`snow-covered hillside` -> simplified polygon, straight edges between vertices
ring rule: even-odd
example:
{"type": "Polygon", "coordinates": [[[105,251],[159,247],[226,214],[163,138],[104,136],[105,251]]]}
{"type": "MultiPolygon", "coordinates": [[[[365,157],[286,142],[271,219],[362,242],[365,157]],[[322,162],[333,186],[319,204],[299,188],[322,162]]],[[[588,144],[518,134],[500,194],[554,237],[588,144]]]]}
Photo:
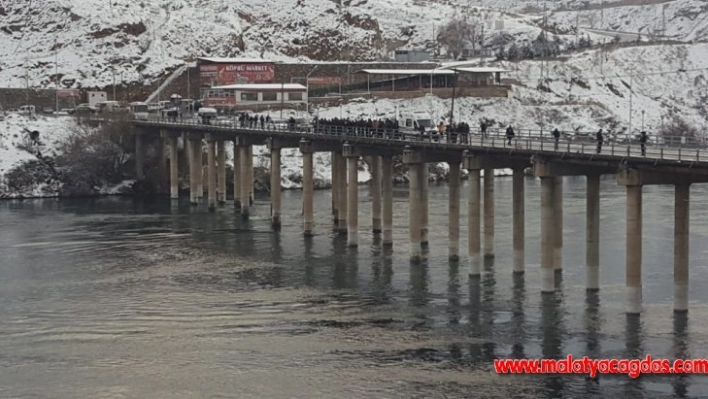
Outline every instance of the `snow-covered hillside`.
{"type": "MultiPolygon", "coordinates": [[[[394,49],[432,47],[434,34],[454,16],[467,18],[471,22],[485,27],[484,42],[493,42],[496,36],[526,40],[539,35],[539,16],[511,15],[500,9],[492,10],[446,3],[416,0],[371,0],[345,1],[341,10],[338,2],[327,0],[245,0],[237,2],[226,0],[46,0],[23,2],[5,2],[0,7],[0,87],[52,87],[55,74],[64,82],[75,80],[74,87],[98,87],[124,82],[151,82],[165,71],[197,56],[227,56],[261,57],[274,60],[380,60],[390,56],[394,49]]],[[[572,38],[575,21],[555,30],[572,38]]]]}

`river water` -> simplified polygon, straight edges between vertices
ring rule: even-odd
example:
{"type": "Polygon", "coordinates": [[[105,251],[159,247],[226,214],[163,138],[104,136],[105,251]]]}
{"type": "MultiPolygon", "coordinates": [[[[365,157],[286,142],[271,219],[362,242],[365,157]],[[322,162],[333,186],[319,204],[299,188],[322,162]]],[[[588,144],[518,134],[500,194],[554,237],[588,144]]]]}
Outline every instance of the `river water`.
{"type": "MultiPolygon", "coordinates": [[[[366,187],[360,188],[360,247],[352,251],[332,230],[329,191],[315,191],[317,235],[309,241],[302,236],[300,191],[284,192],[283,227],[279,234],[270,231],[268,198],[257,198],[251,221],[242,222],[228,205],[213,214],[184,202],[123,198],[11,201],[0,203],[0,398],[298,398],[629,397],[705,397],[708,393],[708,376],[600,376],[525,376],[495,375],[492,364],[494,358],[589,356],[596,358],[657,357],[708,358],[708,272],[708,207],[706,190],[699,186],[692,189],[690,314],[680,317],[673,316],[673,191],[669,186],[644,188],[644,315],[631,319],[624,315],[625,195],[613,180],[602,180],[601,253],[601,293],[586,295],[584,261],[585,179],[565,179],[564,273],[556,296],[541,296],[539,275],[540,221],[539,181],[527,179],[526,232],[527,275],[512,276],[511,219],[511,179],[496,178],[496,260],[487,262],[482,279],[468,280],[465,255],[459,265],[447,260],[447,186],[430,186],[430,246],[425,263],[413,266],[408,262],[407,188],[395,187],[394,250],[384,252],[370,234],[370,204],[366,187]]],[[[466,254],[466,228],[461,229],[461,254],[466,254]]]]}

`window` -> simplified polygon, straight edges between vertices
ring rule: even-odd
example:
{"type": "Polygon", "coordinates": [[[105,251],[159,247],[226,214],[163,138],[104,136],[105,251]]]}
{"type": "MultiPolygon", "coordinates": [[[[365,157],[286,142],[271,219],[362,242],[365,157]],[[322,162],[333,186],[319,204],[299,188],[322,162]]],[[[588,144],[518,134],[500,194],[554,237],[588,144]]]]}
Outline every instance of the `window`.
{"type": "Polygon", "coordinates": [[[277,92],[263,92],[262,95],[262,101],[266,102],[267,101],[277,101],[277,92]]]}
{"type": "Polygon", "coordinates": [[[254,101],[252,102],[258,101],[258,93],[252,93],[245,92],[241,93],[241,101],[254,101]]]}
{"type": "Polygon", "coordinates": [[[289,93],[288,94],[288,100],[291,101],[302,101],[303,97],[302,92],[291,92],[289,93]]]}

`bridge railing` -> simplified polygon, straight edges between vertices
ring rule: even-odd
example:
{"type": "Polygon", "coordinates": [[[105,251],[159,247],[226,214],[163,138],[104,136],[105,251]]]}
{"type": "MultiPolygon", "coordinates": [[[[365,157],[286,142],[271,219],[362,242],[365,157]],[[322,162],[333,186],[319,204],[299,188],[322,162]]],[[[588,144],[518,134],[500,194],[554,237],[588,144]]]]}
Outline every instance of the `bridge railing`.
{"type": "MultiPolygon", "coordinates": [[[[320,124],[259,123],[242,123],[236,118],[212,120],[208,125],[196,119],[177,119],[165,119],[135,120],[139,122],[161,125],[208,128],[212,130],[262,132],[267,136],[271,133],[284,133],[300,135],[304,138],[321,136],[340,139],[344,141],[356,138],[373,140],[384,143],[417,143],[432,147],[448,148],[452,146],[461,148],[476,147],[502,148],[511,150],[518,149],[547,152],[596,154],[613,156],[694,162],[708,161],[708,153],[705,142],[687,142],[684,137],[663,136],[660,143],[647,143],[644,150],[638,140],[616,140],[606,137],[598,153],[598,144],[593,133],[574,136],[564,135],[557,142],[550,132],[530,129],[518,129],[514,137],[509,141],[503,129],[488,129],[484,135],[478,130],[472,130],[469,134],[452,132],[442,135],[432,132],[422,133],[410,130],[378,129],[350,126],[336,126],[320,124]]],[[[97,121],[109,122],[110,118],[104,118],[97,121]]]]}

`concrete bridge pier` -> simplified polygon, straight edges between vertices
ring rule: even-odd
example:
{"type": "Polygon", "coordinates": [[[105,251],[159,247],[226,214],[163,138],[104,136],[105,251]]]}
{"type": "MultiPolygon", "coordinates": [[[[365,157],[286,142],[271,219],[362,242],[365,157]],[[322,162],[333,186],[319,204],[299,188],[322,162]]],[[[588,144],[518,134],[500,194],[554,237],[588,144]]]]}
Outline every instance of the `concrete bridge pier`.
{"type": "Polygon", "coordinates": [[[347,245],[350,247],[358,247],[358,163],[359,155],[354,153],[353,148],[350,144],[345,144],[343,150],[343,154],[346,159],[347,167],[347,221],[347,245]]]}
{"type": "Polygon", "coordinates": [[[599,265],[600,213],[600,175],[586,175],[587,184],[586,193],[586,283],[587,291],[595,292],[599,290],[599,265]]]}
{"type": "Polygon", "coordinates": [[[481,275],[481,180],[481,169],[468,169],[469,194],[468,201],[468,245],[469,267],[469,275],[477,277],[481,275]]]}
{"type": "Polygon", "coordinates": [[[218,168],[217,173],[218,177],[217,186],[217,200],[218,204],[223,206],[226,201],[226,166],[225,164],[226,160],[225,141],[221,139],[217,141],[217,158],[218,168]]]}
{"type": "Polygon", "coordinates": [[[190,133],[186,135],[189,159],[190,193],[190,203],[195,206],[199,203],[201,197],[200,196],[199,185],[202,172],[199,162],[199,155],[201,148],[201,144],[202,136],[190,133]]]}
{"type": "Polygon", "coordinates": [[[484,258],[494,258],[494,170],[501,168],[510,168],[514,170],[513,181],[513,237],[514,259],[514,271],[521,274],[524,270],[524,178],[523,171],[530,165],[528,157],[511,157],[505,158],[487,155],[471,154],[465,150],[462,157],[463,167],[469,171],[470,194],[469,199],[469,236],[470,276],[477,276],[481,275],[481,265],[480,252],[481,240],[480,233],[482,225],[481,214],[482,200],[481,202],[482,190],[480,179],[481,171],[484,170],[484,184],[483,188],[484,196],[484,258]]]}
{"type": "Polygon", "coordinates": [[[688,278],[689,232],[689,206],[690,184],[675,184],[675,206],[674,247],[674,311],[679,313],[688,311],[688,294],[689,282],[688,278]]]}
{"type": "Polygon", "coordinates": [[[554,231],[555,225],[554,220],[555,212],[554,205],[555,177],[541,177],[541,273],[542,285],[541,289],[542,293],[552,293],[555,291],[554,270],[554,231]]]}
{"type": "Polygon", "coordinates": [[[203,150],[203,136],[194,142],[195,166],[195,171],[197,183],[197,197],[199,202],[203,201],[204,195],[204,173],[203,150]]]}
{"type": "Polygon", "coordinates": [[[314,224],[313,191],[314,189],[313,174],[314,176],[313,163],[313,156],[314,152],[310,141],[303,139],[300,142],[300,150],[303,155],[303,202],[304,224],[304,236],[313,236],[314,224]]]}
{"type": "Polygon", "coordinates": [[[144,179],[144,158],[145,154],[144,137],[140,132],[136,132],[135,137],[135,159],[136,179],[140,180],[144,179]]]}
{"type": "Polygon", "coordinates": [[[383,156],[381,160],[382,191],[383,197],[383,212],[382,216],[383,222],[383,246],[391,246],[393,242],[392,232],[393,216],[393,165],[391,156],[383,156]]]}
{"type": "MultiPolygon", "coordinates": [[[[542,186],[542,273],[548,273],[546,269],[561,270],[562,230],[562,183],[553,182],[553,187],[543,187],[544,181],[551,185],[547,179],[554,178],[559,179],[564,176],[587,176],[586,231],[586,263],[587,289],[593,291],[599,289],[599,179],[602,174],[615,174],[617,169],[610,164],[599,162],[588,162],[566,163],[535,157],[532,162],[535,176],[541,178],[542,186]],[[550,230],[551,237],[544,236],[550,230]],[[545,199],[544,193],[552,196],[545,199]],[[547,242],[543,240],[551,240],[547,242]]],[[[544,282],[550,293],[550,284],[555,280],[545,281],[551,277],[544,276],[544,282]]]]}
{"type": "Polygon", "coordinates": [[[553,265],[555,272],[562,272],[562,257],[563,235],[563,176],[558,176],[555,181],[553,205],[554,209],[554,224],[555,222],[554,232],[553,265]]]}
{"type": "Polygon", "coordinates": [[[422,237],[423,205],[423,176],[427,174],[423,171],[426,167],[425,159],[422,153],[406,147],[403,153],[403,163],[408,166],[409,189],[409,220],[410,242],[410,260],[413,262],[420,262],[422,257],[421,243],[422,237]]]}
{"type": "Polygon", "coordinates": [[[247,183],[248,185],[249,193],[248,197],[250,206],[253,206],[254,200],[254,177],[253,154],[253,143],[247,146],[248,150],[247,159],[248,165],[247,169],[248,175],[247,183]]]}
{"type": "Polygon", "coordinates": [[[494,258],[494,219],[495,215],[494,204],[494,168],[485,168],[484,171],[484,258],[494,258]]]}
{"type": "Polygon", "coordinates": [[[675,189],[674,264],[674,311],[679,313],[688,311],[688,291],[689,221],[689,201],[690,183],[708,183],[708,175],[698,174],[665,172],[660,169],[651,171],[627,168],[617,172],[617,183],[626,187],[627,193],[627,246],[626,271],[627,299],[626,310],[628,314],[641,314],[642,302],[642,193],[642,186],[655,184],[674,185],[675,189]]]}
{"type": "Polygon", "coordinates": [[[514,261],[513,268],[513,272],[517,274],[522,274],[525,270],[525,201],[524,168],[513,168],[512,185],[513,193],[512,192],[513,237],[514,261]]]}
{"type": "Polygon", "coordinates": [[[178,136],[171,136],[167,139],[169,140],[170,172],[170,199],[179,199],[179,172],[178,166],[179,162],[178,147],[178,136]]]}
{"type": "Polygon", "coordinates": [[[339,169],[339,157],[341,157],[341,153],[336,151],[331,151],[331,192],[332,208],[333,222],[335,226],[337,225],[339,220],[338,215],[338,196],[339,192],[338,187],[336,184],[339,174],[338,167],[339,169]]]}
{"type": "Polygon", "coordinates": [[[208,180],[208,207],[210,211],[215,211],[217,199],[217,186],[216,163],[216,140],[211,135],[207,135],[207,173],[206,173],[208,180]]]}
{"type": "Polygon", "coordinates": [[[240,174],[240,179],[241,193],[240,197],[241,203],[241,214],[242,218],[247,219],[249,218],[251,202],[250,199],[250,187],[249,180],[251,175],[249,169],[250,164],[249,159],[250,150],[248,145],[241,145],[239,148],[240,174]]]}
{"type": "Polygon", "coordinates": [[[448,224],[449,234],[449,259],[454,261],[459,259],[459,246],[460,224],[460,182],[461,166],[460,162],[449,162],[449,209],[448,214],[449,220],[448,224]]]}
{"type": "Polygon", "coordinates": [[[281,178],[281,156],[283,148],[300,148],[300,140],[292,139],[285,140],[272,137],[265,142],[270,152],[271,165],[270,174],[271,206],[271,222],[274,230],[280,230],[281,226],[281,205],[282,201],[281,178]]]}
{"type": "Polygon", "coordinates": [[[270,152],[271,154],[271,173],[270,177],[271,199],[271,217],[272,227],[277,230],[279,230],[281,226],[281,148],[272,148],[270,152]]]}
{"type": "Polygon", "coordinates": [[[422,164],[419,172],[421,195],[421,245],[424,247],[428,247],[429,243],[428,234],[429,236],[429,173],[427,162],[422,164]]]}
{"type": "Polygon", "coordinates": [[[381,156],[372,156],[370,161],[371,179],[370,185],[371,183],[372,219],[372,230],[374,234],[381,234],[382,230],[382,206],[381,199],[382,201],[381,190],[382,190],[381,181],[382,177],[381,156]]]}
{"type": "Polygon", "coordinates": [[[348,232],[347,220],[348,210],[347,181],[348,177],[347,172],[347,160],[343,154],[338,157],[339,165],[337,169],[338,170],[337,187],[338,192],[337,196],[338,200],[338,221],[337,225],[339,234],[345,236],[348,232]]]}
{"type": "Polygon", "coordinates": [[[241,152],[236,139],[233,139],[233,183],[234,185],[233,190],[234,204],[234,208],[240,210],[241,204],[241,183],[240,185],[241,177],[241,173],[240,154],[241,152]]]}

